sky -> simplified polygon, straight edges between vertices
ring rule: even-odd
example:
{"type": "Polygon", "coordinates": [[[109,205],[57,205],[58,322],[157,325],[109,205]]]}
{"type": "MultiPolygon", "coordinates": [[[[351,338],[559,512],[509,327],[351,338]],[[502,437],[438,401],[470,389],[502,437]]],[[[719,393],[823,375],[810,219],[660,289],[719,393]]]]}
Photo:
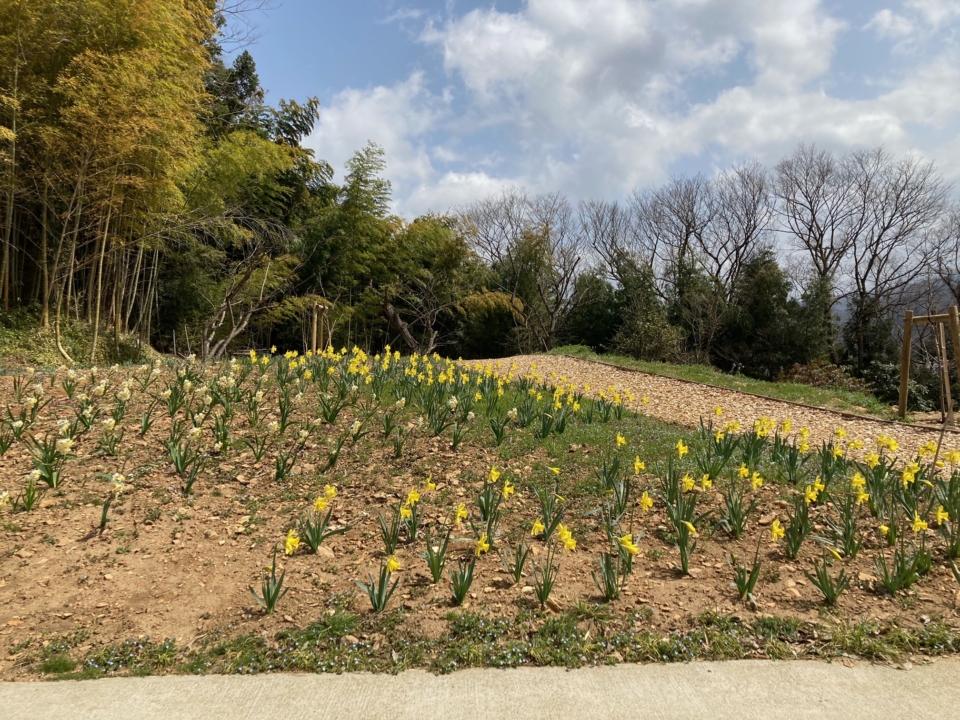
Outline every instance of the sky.
{"type": "Polygon", "coordinates": [[[882,145],[895,154],[916,153],[935,162],[942,175],[960,185],[960,0],[341,0],[274,0],[272,7],[253,17],[260,37],[251,47],[269,103],[315,96],[321,101],[320,120],[306,144],[342,174],[344,163],[370,140],[384,147],[396,212],[409,218],[428,212],[444,212],[511,187],[566,194],[570,199],[626,199],[634,189],[657,186],[673,175],[716,172],[754,157],[771,167],[803,141],[837,151],[882,145]]]}

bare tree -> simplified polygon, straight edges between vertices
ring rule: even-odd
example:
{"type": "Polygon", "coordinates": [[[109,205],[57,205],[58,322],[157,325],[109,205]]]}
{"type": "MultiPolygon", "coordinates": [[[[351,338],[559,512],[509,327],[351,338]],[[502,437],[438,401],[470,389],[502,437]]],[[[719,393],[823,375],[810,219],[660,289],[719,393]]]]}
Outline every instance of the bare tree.
{"type": "Polygon", "coordinates": [[[252,45],[261,37],[255,17],[275,8],[277,4],[274,0],[217,0],[215,6],[215,18],[219,31],[218,42],[222,45],[232,48],[245,47],[252,45]]]}
{"type": "Polygon", "coordinates": [[[491,265],[500,285],[499,290],[509,295],[524,332],[520,339],[521,349],[552,349],[561,322],[582,300],[582,293],[577,288],[577,280],[585,264],[583,255],[587,244],[568,201],[559,194],[531,196],[521,190],[514,189],[481,201],[461,211],[461,226],[479,255],[491,265]]]}
{"type": "Polygon", "coordinates": [[[770,248],[769,234],[774,219],[766,169],[755,160],[736,166],[717,177],[713,184],[711,221],[698,237],[700,263],[726,301],[731,301],[738,281],[747,263],[761,251],[770,248]]]}
{"type": "Polygon", "coordinates": [[[930,240],[929,255],[932,260],[932,267],[938,279],[951,294],[951,303],[960,305],[960,205],[955,205],[944,218],[935,232],[931,233],[930,240]]]}
{"type": "Polygon", "coordinates": [[[829,152],[810,145],[801,144],[794,153],[776,165],[772,189],[777,201],[775,208],[781,222],[780,228],[788,234],[793,245],[807,254],[816,280],[831,285],[836,281],[839,269],[867,222],[867,205],[862,193],[856,193],[857,164],[849,159],[838,162],[829,152]]]}
{"type": "Polygon", "coordinates": [[[927,235],[936,227],[947,207],[948,186],[930,163],[910,155],[896,162],[881,148],[870,151],[856,151],[850,155],[851,177],[856,196],[866,209],[866,217],[862,229],[853,242],[846,270],[852,286],[849,295],[854,314],[852,321],[856,345],[858,365],[862,367],[865,359],[866,328],[872,318],[888,318],[890,311],[900,305],[929,260],[925,253],[927,235]]]}
{"type": "Polygon", "coordinates": [[[677,294],[678,272],[696,264],[696,253],[713,218],[714,209],[712,184],[700,174],[692,177],[674,177],[664,187],[652,190],[635,191],[630,201],[633,212],[637,253],[651,260],[661,297],[666,299],[677,294]]]}
{"type": "Polygon", "coordinates": [[[583,235],[584,243],[590,246],[603,261],[605,271],[615,281],[623,285],[623,273],[625,268],[634,263],[648,261],[638,255],[632,216],[629,210],[615,202],[597,201],[581,201],[578,206],[578,214],[579,232],[583,235]]]}

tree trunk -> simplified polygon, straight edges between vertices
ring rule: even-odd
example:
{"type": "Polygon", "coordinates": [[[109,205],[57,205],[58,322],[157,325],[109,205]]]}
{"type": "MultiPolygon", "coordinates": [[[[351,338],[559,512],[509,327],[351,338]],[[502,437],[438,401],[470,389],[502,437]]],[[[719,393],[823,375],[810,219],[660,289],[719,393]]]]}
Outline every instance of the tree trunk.
{"type": "Polygon", "coordinates": [[[124,316],[123,325],[124,331],[129,332],[130,328],[130,322],[134,306],[136,302],[140,284],[140,277],[142,270],[142,262],[144,251],[144,246],[142,240],[139,244],[139,248],[133,272],[133,283],[127,304],[127,308],[124,316]]]}
{"type": "Polygon", "coordinates": [[[48,187],[45,182],[42,202],[41,241],[41,255],[40,259],[42,288],[42,303],[41,324],[44,329],[50,328],[50,280],[48,254],[48,187]]]}
{"type": "Polygon", "coordinates": [[[0,282],[2,286],[3,306],[5,311],[9,309],[10,271],[10,251],[12,236],[14,208],[14,199],[16,191],[17,141],[18,108],[16,104],[18,92],[18,76],[19,66],[18,59],[15,58],[13,72],[13,97],[14,103],[12,121],[12,127],[13,137],[11,151],[11,161],[8,186],[2,256],[0,263],[0,282]]]}
{"type": "Polygon", "coordinates": [[[99,333],[101,302],[102,283],[103,265],[106,251],[107,235],[112,215],[112,203],[108,208],[107,216],[104,224],[104,228],[100,244],[100,251],[96,276],[95,311],[93,321],[93,335],[90,360],[91,364],[94,362],[99,333]]]}
{"type": "Polygon", "coordinates": [[[415,352],[419,352],[420,345],[414,336],[410,333],[408,324],[403,321],[394,305],[385,299],[382,302],[382,308],[390,325],[400,336],[409,349],[415,352]]]}

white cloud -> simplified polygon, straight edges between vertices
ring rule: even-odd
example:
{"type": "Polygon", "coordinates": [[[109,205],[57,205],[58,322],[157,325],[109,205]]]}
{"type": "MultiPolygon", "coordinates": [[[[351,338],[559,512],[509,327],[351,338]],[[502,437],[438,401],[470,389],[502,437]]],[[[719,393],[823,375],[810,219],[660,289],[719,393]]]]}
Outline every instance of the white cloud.
{"type": "Polygon", "coordinates": [[[906,6],[922,14],[927,21],[931,24],[938,27],[953,19],[960,16],[960,4],[955,0],[907,0],[906,6]]]}
{"type": "Polygon", "coordinates": [[[411,217],[429,212],[443,213],[468,204],[474,200],[496,194],[506,188],[524,184],[516,180],[494,177],[482,172],[470,172],[464,173],[450,172],[443,175],[431,183],[418,186],[398,204],[398,211],[411,217]]]}
{"type": "Polygon", "coordinates": [[[889,9],[883,9],[875,14],[865,27],[874,31],[878,37],[883,38],[901,39],[910,36],[914,31],[914,25],[909,19],[895,13],[889,9]]]}
{"type": "Polygon", "coordinates": [[[390,177],[402,192],[405,186],[422,182],[433,176],[434,171],[430,158],[430,149],[423,137],[436,127],[447,112],[444,102],[426,88],[423,74],[417,71],[404,81],[389,87],[378,86],[368,90],[347,89],[335,95],[329,107],[322,107],[317,127],[305,144],[339,170],[350,157],[370,141],[376,142],[383,147],[386,153],[390,177]]]}
{"type": "Polygon", "coordinates": [[[659,181],[671,161],[685,152],[698,151],[705,139],[677,132],[689,102],[682,88],[686,79],[721,81],[726,68],[741,55],[747,54],[756,85],[773,98],[805,86],[828,73],[836,36],[844,24],[824,14],[817,0],[771,3],[764,0],[638,0],[530,0],[519,13],[506,13],[491,9],[474,10],[439,26],[430,23],[420,39],[441,49],[447,74],[462,80],[478,114],[493,123],[499,123],[516,135],[526,182],[538,189],[592,195],[620,193],[634,183],[659,181]]]}
{"type": "Polygon", "coordinates": [[[399,212],[442,211],[517,184],[542,192],[560,190],[575,198],[624,196],[633,186],[660,183],[677,163],[708,169],[738,157],[757,157],[772,164],[803,140],[839,150],[882,144],[895,153],[924,147],[932,159],[958,158],[960,144],[925,139],[960,135],[960,52],[952,41],[920,42],[960,15],[960,0],[908,0],[899,12],[879,10],[863,28],[853,28],[841,17],[833,17],[819,0],[527,0],[516,13],[483,8],[426,24],[419,41],[440,54],[449,86],[439,95],[431,93],[421,72],[393,86],[341,92],[325,110],[311,142],[320,155],[339,165],[369,139],[384,145],[399,212]],[[836,66],[835,49],[846,33],[898,41],[894,47],[876,43],[877,60],[895,58],[898,66],[858,71],[874,96],[847,97],[836,87],[846,68],[836,66]]]}
{"type": "Polygon", "coordinates": [[[383,23],[389,23],[407,20],[416,20],[422,18],[425,14],[422,9],[402,7],[393,12],[382,20],[383,23]]]}

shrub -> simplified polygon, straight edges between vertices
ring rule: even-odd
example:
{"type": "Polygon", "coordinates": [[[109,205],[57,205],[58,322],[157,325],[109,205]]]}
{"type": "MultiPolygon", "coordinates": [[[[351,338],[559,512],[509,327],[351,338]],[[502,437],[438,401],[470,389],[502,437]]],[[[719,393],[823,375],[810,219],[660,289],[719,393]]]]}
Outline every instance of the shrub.
{"type": "Polygon", "coordinates": [[[832,364],[825,358],[817,358],[806,364],[796,364],[782,377],[783,381],[816,387],[849,391],[854,392],[870,392],[871,386],[868,382],[849,375],[849,368],[832,364]]]}

